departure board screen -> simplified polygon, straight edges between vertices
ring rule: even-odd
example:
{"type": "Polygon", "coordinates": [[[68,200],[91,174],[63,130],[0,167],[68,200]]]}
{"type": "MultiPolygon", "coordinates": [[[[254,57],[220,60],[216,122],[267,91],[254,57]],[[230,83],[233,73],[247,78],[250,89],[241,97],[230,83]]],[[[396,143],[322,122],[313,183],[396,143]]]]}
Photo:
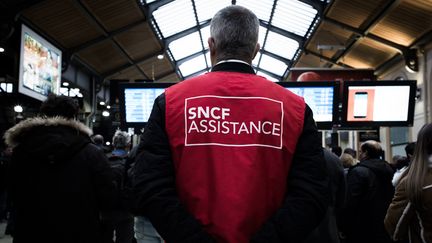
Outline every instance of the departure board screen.
{"type": "Polygon", "coordinates": [[[344,83],[344,95],[341,120],[343,126],[350,127],[363,127],[392,126],[412,126],[413,124],[417,90],[417,84],[416,80],[381,80],[377,81],[352,81],[344,83]]]}
{"type": "Polygon", "coordinates": [[[318,122],[331,122],[333,118],[333,105],[334,91],[334,87],[285,87],[289,90],[297,95],[303,97],[306,103],[310,107],[313,112],[314,119],[318,122]]]}
{"type": "Polygon", "coordinates": [[[317,125],[318,129],[331,129],[333,126],[338,124],[339,116],[339,105],[340,83],[337,81],[307,81],[301,82],[285,81],[276,83],[280,85],[295,94],[304,98],[306,104],[309,106],[313,113],[313,117],[317,125]]]}
{"type": "Polygon", "coordinates": [[[150,116],[154,102],[157,97],[164,92],[165,88],[124,88],[125,106],[125,117],[127,123],[140,123],[147,122],[150,116]]]}

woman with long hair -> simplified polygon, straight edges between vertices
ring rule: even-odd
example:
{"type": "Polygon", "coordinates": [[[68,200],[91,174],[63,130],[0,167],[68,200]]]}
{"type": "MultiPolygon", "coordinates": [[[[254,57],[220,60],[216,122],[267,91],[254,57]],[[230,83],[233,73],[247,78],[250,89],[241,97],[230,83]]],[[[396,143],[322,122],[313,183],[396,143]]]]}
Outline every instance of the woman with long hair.
{"type": "Polygon", "coordinates": [[[421,242],[422,243],[428,243],[432,242],[432,123],[423,126],[418,135],[414,156],[407,170],[403,173],[402,178],[397,186],[395,195],[386,215],[385,224],[387,231],[394,240],[407,240],[411,243],[421,242]]]}

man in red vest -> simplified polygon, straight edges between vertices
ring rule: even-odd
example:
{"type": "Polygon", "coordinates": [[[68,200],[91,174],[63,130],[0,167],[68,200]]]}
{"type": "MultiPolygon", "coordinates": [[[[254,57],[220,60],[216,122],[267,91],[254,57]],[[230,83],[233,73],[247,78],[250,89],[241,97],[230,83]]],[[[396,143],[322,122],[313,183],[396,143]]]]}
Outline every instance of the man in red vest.
{"type": "Polygon", "coordinates": [[[260,47],[258,43],[259,22],[255,14],[245,8],[233,5],[220,10],[212,20],[210,30],[211,36],[208,40],[213,67],[211,72],[185,81],[170,87],[156,99],[151,116],[143,134],[135,167],[134,185],[137,198],[137,213],[147,216],[164,239],[168,242],[222,242],[235,243],[258,242],[301,242],[309,232],[313,230],[321,220],[327,207],[328,199],[327,178],[321,143],[311,111],[302,98],[263,77],[256,75],[251,64],[260,47]]]}

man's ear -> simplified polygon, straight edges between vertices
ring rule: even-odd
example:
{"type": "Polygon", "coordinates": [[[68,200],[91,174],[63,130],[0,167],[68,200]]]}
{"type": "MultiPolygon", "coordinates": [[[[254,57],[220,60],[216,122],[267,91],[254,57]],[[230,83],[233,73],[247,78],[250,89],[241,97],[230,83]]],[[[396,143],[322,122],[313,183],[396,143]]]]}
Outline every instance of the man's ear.
{"type": "Polygon", "coordinates": [[[216,64],[216,51],[215,42],[213,37],[209,37],[208,40],[209,47],[210,53],[210,57],[212,64],[212,66],[216,64]]]}
{"type": "Polygon", "coordinates": [[[211,56],[212,55],[216,54],[215,53],[215,42],[213,37],[209,37],[208,40],[209,48],[211,56]]]}
{"type": "Polygon", "coordinates": [[[255,48],[254,53],[252,57],[252,60],[255,58],[260,48],[260,44],[258,43],[257,43],[255,48]]]}

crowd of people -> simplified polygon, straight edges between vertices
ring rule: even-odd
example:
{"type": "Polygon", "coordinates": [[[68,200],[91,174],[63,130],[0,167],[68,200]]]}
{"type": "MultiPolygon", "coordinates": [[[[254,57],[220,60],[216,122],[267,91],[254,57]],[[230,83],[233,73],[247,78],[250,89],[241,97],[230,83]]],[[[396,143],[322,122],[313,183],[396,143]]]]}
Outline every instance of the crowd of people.
{"type": "Polygon", "coordinates": [[[138,145],[132,148],[130,134],[117,130],[112,139],[113,150],[107,151],[102,135],[92,135],[91,129],[76,120],[79,105],[71,98],[51,95],[42,104],[39,116],[21,121],[5,133],[4,138],[8,149],[3,152],[0,166],[8,168],[1,178],[7,186],[7,195],[0,192],[0,220],[6,218],[9,222],[8,233],[12,235],[14,243],[30,242],[65,243],[99,243],[200,242],[255,243],[262,242],[349,243],[432,242],[432,124],[427,124],[418,132],[417,144],[408,144],[406,160],[396,159],[394,165],[384,160],[382,147],[378,142],[369,140],[361,144],[358,152],[350,148],[323,148],[312,112],[304,100],[281,87],[255,74],[251,64],[259,49],[258,39],[259,21],[255,14],[243,7],[234,5],[220,10],[211,20],[209,44],[212,71],[170,87],[156,99],[152,112],[138,145]]]}

